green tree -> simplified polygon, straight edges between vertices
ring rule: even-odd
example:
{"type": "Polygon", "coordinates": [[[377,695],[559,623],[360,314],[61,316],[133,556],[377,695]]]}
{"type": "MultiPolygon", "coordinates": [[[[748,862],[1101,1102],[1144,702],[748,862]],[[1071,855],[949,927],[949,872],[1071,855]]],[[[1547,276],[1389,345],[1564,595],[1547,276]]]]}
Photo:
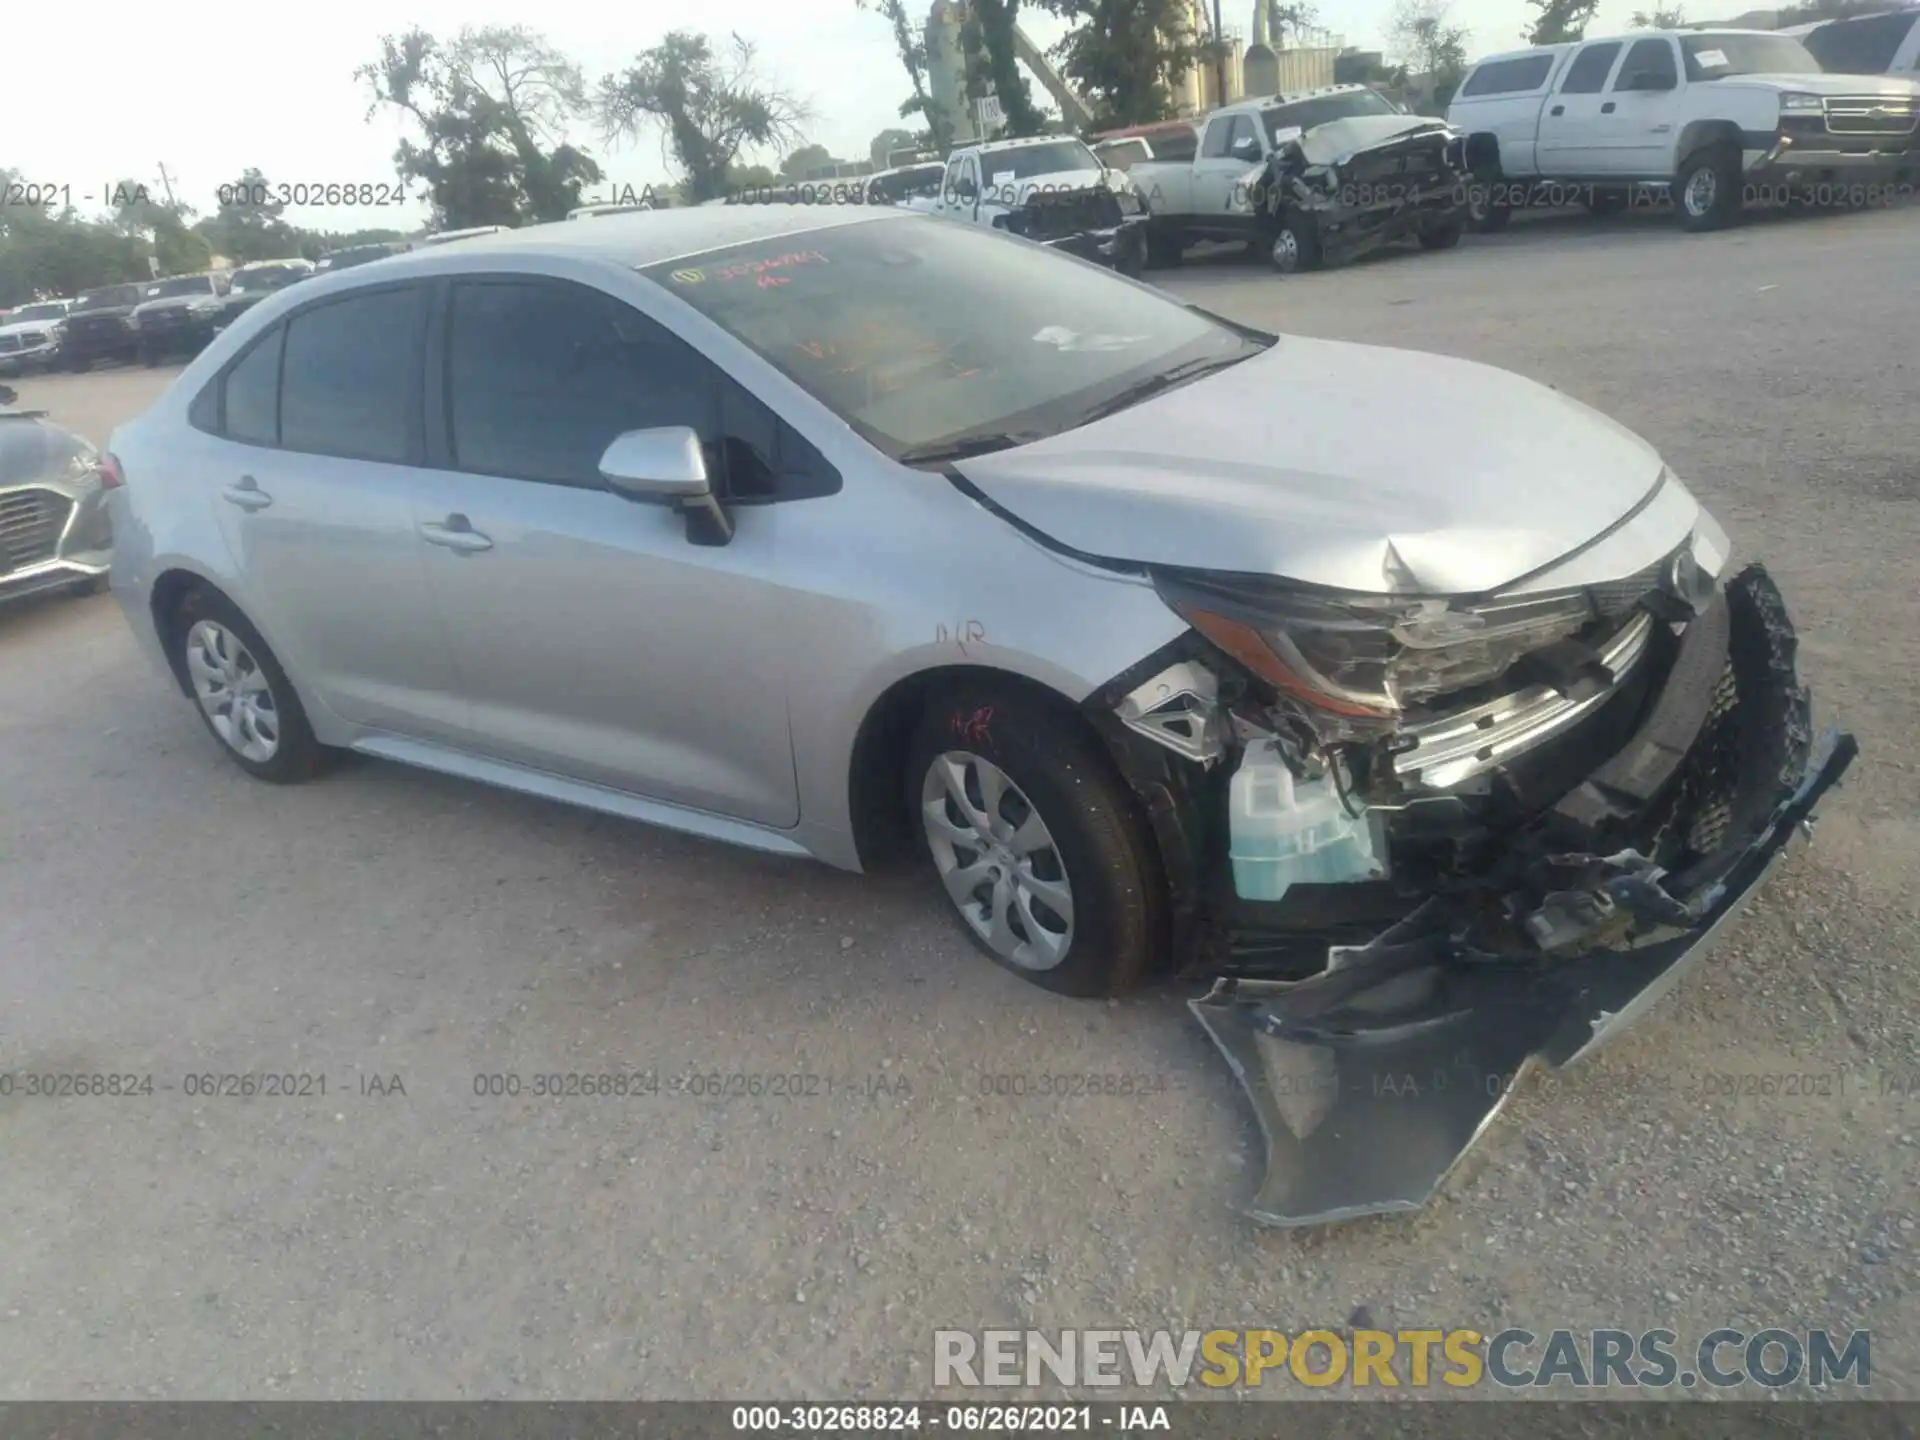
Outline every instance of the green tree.
{"type": "Polygon", "coordinates": [[[1630,21],[1631,27],[1635,29],[1668,30],[1680,28],[1686,24],[1683,8],[1678,5],[1657,7],[1651,11],[1634,11],[1630,21]]]}
{"type": "Polygon", "coordinates": [[[683,190],[690,204],[716,197],[728,188],[729,174],[742,150],[751,147],[783,148],[796,142],[807,109],[799,100],[756,73],[754,46],[736,33],[725,57],[718,56],[706,36],[683,30],[670,32],[622,73],[602,79],[596,107],[602,129],[609,138],[634,138],[644,129],[660,125],[670,152],[684,173],[683,190]]]}
{"type": "Polygon", "coordinates": [[[1470,31],[1451,22],[1450,0],[1398,0],[1388,25],[1388,34],[1397,57],[1412,77],[1424,78],[1433,108],[1444,111],[1467,68],[1466,44],[1470,31]]]}
{"type": "Polygon", "coordinates": [[[1204,38],[1193,32],[1184,0],[1039,0],[1048,11],[1072,23],[1073,29],[1051,49],[1062,74],[1095,110],[1097,126],[1106,128],[1170,118],[1175,112],[1170,84],[1206,58],[1204,38]]]}
{"type": "Polygon", "coordinates": [[[783,159],[780,166],[780,173],[784,178],[795,181],[804,180],[811,170],[841,164],[823,145],[809,143],[789,152],[783,159]]]}
{"type": "Polygon", "coordinates": [[[260,169],[250,167],[234,180],[216,190],[218,208],[214,214],[198,222],[192,229],[208,242],[215,253],[239,263],[290,256],[299,253],[300,238],[296,229],[283,219],[285,205],[273,198],[274,188],[260,169]]]}
{"type": "Polygon", "coordinates": [[[895,150],[924,147],[927,143],[927,137],[901,128],[893,127],[883,130],[874,136],[869,145],[869,159],[876,169],[888,168],[888,155],[895,150]]]}
{"type": "MultiPolygon", "coordinates": [[[[108,283],[143,278],[149,274],[147,257],[152,251],[148,240],[107,220],[83,218],[72,206],[0,205],[0,307],[11,307],[39,297],[54,298],[72,296],[108,283]]],[[[0,192],[21,178],[17,172],[0,167],[0,192]]]]}
{"type": "Polygon", "coordinates": [[[1593,20],[1600,0],[1526,0],[1539,16],[1524,37],[1530,45],[1543,45],[1578,41],[1583,38],[1585,29],[1593,20]]]}
{"type": "Polygon", "coordinates": [[[1024,137],[1043,133],[1046,119],[1032,99],[1028,83],[1019,68],[1015,37],[1019,0],[972,0],[969,17],[961,27],[962,44],[968,56],[968,99],[976,99],[991,95],[998,101],[1003,121],[999,134],[1008,137],[1024,137]]]}
{"type": "MultiPolygon", "coordinates": [[[[898,112],[902,118],[919,115],[928,128],[936,148],[944,149],[951,141],[945,117],[933,106],[928,86],[926,48],[923,28],[910,16],[904,0],[855,0],[856,8],[876,11],[887,20],[892,30],[901,62],[909,77],[913,93],[901,105],[898,112]]],[[[884,154],[874,163],[883,164],[884,154]]]]}
{"type": "Polygon", "coordinates": [[[596,160],[564,138],[567,124],[586,108],[585,86],[579,66],[533,31],[521,26],[465,27],[446,44],[420,28],[380,39],[380,57],[354,71],[375,96],[369,115],[385,104],[402,111],[416,123],[424,143],[403,139],[393,157],[400,176],[424,183],[438,225],[449,228],[561,219],[580,202],[581,187],[603,178],[596,160]]]}
{"type": "Polygon", "coordinates": [[[216,252],[205,237],[188,228],[195,211],[183,202],[160,199],[142,182],[128,179],[117,182],[109,193],[113,224],[122,234],[147,240],[162,275],[194,274],[209,268],[216,252]]]}

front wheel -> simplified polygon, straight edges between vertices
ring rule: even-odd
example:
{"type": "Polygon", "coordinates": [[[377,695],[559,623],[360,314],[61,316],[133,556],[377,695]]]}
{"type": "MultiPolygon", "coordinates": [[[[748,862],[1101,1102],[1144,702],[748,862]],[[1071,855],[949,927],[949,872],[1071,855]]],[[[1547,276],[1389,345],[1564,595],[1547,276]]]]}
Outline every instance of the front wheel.
{"type": "Polygon", "coordinates": [[[1164,945],[1165,882],[1140,806],[1090,732],[1028,697],[993,688],[965,687],[930,704],[913,742],[906,787],[926,852],[966,933],[993,961],[1052,992],[1081,996],[1109,995],[1135,985],[1157,964],[1164,945]]]}
{"type": "Polygon", "coordinates": [[[1512,219],[1512,206],[1502,203],[1494,203],[1489,186],[1476,182],[1469,186],[1467,210],[1469,224],[1476,234],[1493,234],[1505,230],[1512,219]]]}
{"type": "Polygon", "coordinates": [[[1161,269],[1177,267],[1182,261],[1184,246],[1181,234],[1169,227],[1149,224],[1146,245],[1146,263],[1149,268],[1161,269]]]}
{"type": "Polygon", "coordinates": [[[312,777],[326,754],[315,738],[298,696],[275,656],[238,607],[217,592],[203,589],[190,593],[180,605],[171,628],[171,646],[180,673],[186,678],[204,723],[238,766],[257,778],[278,783],[295,783],[312,777]]]}
{"type": "Polygon", "coordinates": [[[1443,250],[1455,248],[1461,239],[1464,231],[1464,221],[1455,219],[1424,228],[1419,233],[1419,242],[1424,250],[1443,250]]]}
{"type": "Polygon", "coordinates": [[[1717,146],[1698,152],[1682,166],[1673,183],[1677,209],[1687,230],[1696,232],[1724,228],[1736,218],[1741,208],[1741,190],[1738,152],[1729,147],[1717,146]]]}
{"type": "Polygon", "coordinates": [[[1324,256],[1317,224],[1311,217],[1298,211],[1287,211],[1270,239],[1269,256],[1274,269],[1285,276],[1314,269],[1322,264],[1324,256]]]}

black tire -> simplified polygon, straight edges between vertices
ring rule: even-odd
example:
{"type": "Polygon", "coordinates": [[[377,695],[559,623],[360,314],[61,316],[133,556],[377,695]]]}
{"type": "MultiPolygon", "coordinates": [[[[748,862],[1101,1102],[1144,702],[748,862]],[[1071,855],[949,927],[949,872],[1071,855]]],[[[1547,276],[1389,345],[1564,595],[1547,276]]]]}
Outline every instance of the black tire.
{"type": "Polygon", "coordinates": [[[1114,268],[1117,273],[1128,278],[1139,278],[1147,267],[1147,240],[1138,230],[1126,238],[1120,251],[1115,260],[1114,268]]]}
{"type": "Polygon", "coordinates": [[[138,352],[138,358],[141,365],[147,368],[157,367],[160,362],[158,351],[146,346],[141,346],[138,352]]]}
{"type": "Polygon", "coordinates": [[[1166,226],[1149,223],[1146,245],[1146,266],[1151,269],[1176,268],[1181,264],[1184,250],[1183,237],[1176,231],[1166,226]]]}
{"type": "Polygon", "coordinates": [[[1697,152],[1683,163],[1673,182],[1672,190],[1675,207],[1685,229],[1695,233],[1725,228],[1738,217],[1742,201],[1739,151],[1728,145],[1715,145],[1697,152]]]}
{"type": "Polygon", "coordinates": [[[1514,214],[1510,205],[1493,203],[1488,192],[1492,188],[1490,184],[1476,181],[1469,185],[1467,210],[1469,227],[1477,234],[1494,234],[1506,230],[1514,214]]]}
{"type": "MultiPolygon", "coordinates": [[[[938,872],[941,861],[930,833],[923,796],[935,763],[948,755],[966,755],[997,767],[1021,794],[1004,798],[998,819],[1017,826],[1024,816],[1023,798],[1051,836],[1052,844],[1031,867],[1039,878],[1065,880],[1071,893],[1071,934],[1064,954],[1052,968],[1032,968],[999,953],[960,911],[960,901],[949,895],[945,902],[966,935],[997,964],[1050,991],[1079,997],[1115,994],[1141,983],[1164,960],[1167,901],[1162,869],[1143,810],[1094,735],[1032,698],[1008,689],[972,684],[933,697],[914,736],[905,780],[906,798],[922,852],[938,872]]],[[[968,868],[987,859],[984,852],[953,845],[949,857],[968,868]]],[[[949,800],[948,819],[963,813],[949,800]]],[[[1061,917],[1046,911],[1043,926],[1061,917]]]]}
{"type": "Polygon", "coordinates": [[[1278,222],[1268,236],[1268,256],[1274,269],[1284,275],[1303,273],[1319,268],[1324,262],[1324,252],[1317,223],[1309,214],[1292,209],[1282,212],[1278,222]]]}
{"type": "Polygon", "coordinates": [[[1465,223],[1458,218],[1422,229],[1419,233],[1419,242],[1423,249],[1431,251],[1452,249],[1458,245],[1464,233],[1465,223]]]}
{"type": "Polygon", "coordinates": [[[1599,218],[1606,218],[1626,212],[1629,202],[1628,192],[1616,190],[1590,190],[1586,204],[1589,213],[1599,218]]]}
{"type": "Polygon", "coordinates": [[[319,772],[328,754],[314,737],[299,697],[274,654],[238,607],[223,595],[208,588],[191,590],[176,608],[166,637],[169,657],[181,677],[190,675],[187,655],[188,639],[198,621],[213,621],[239,639],[265,679],[278,725],[278,742],[271,756],[261,761],[241,754],[220,732],[196,695],[193,704],[205,725],[231,760],[255,778],[281,784],[304,782],[319,772]]]}

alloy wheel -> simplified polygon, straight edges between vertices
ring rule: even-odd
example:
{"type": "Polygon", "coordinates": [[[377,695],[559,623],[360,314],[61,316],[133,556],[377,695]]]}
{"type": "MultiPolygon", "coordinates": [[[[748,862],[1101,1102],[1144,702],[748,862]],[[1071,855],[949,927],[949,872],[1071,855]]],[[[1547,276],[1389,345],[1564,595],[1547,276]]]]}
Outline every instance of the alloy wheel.
{"type": "Polygon", "coordinates": [[[186,638],[186,663],[195,696],[216,734],[237,754],[246,760],[264,764],[272,759],[280,745],[280,719],[269,680],[242,640],[233,632],[213,619],[196,620],[186,638]]]}
{"type": "Polygon", "coordinates": [[[1683,194],[1683,200],[1690,215],[1697,218],[1704,217],[1711,212],[1717,196],[1717,177],[1710,166],[1702,166],[1694,171],[1689,178],[1683,194]]]}
{"type": "Polygon", "coordinates": [[[1285,274],[1295,273],[1299,267],[1300,249],[1298,238],[1293,229],[1289,226],[1281,228],[1272,243],[1271,260],[1276,269],[1285,274]]]}
{"type": "Polygon", "coordinates": [[[1075,932],[1071,887],[1054,840],[1044,820],[1021,789],[998,765],[970,752],[954,750],[937,755],[922,783],[922,821],[936,868],[947,891],[969,927],[998,956],[1020,969],[1051,971],[1065,960],[1075,932]]]}

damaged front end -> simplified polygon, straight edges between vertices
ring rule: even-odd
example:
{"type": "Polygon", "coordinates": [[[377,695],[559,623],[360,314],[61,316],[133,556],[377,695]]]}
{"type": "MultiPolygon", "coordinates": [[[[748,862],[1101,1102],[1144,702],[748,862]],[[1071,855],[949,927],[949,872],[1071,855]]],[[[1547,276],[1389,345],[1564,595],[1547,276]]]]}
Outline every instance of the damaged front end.
{"type": "Polygon", "coordinates": [[[1034,185],[997,223],[997,227],[1052,248],[1132,275],[1145,267],[1147,211],[1138,191],[1122,177],[1116,181],[1084,185],[1034,185]]]}
{"type": "Polygon", "coordinates": [[[1274,149],[1255,188],[1257,210],[1267,231],[1277,231],[1284,218],[1311,219],[1322,257],[1331,262],[1348,260],[1402,239],[1446,234],[1464,225],[1468,190],[1462,139],[1441,121],[1420,123],[1387,140],[1372,143],[1342,138],[1347,122],[1333,122],[1284,141],[1274,149]]]}
{"type": "Polygon", "coordinates": [[[1776,585],[1757,564],[1721,584],[1722,553],[1695,541],[1638,576],[1580,590],[1471,602],[1314,595],[1259,578],[1156,571],[1157,586],[1195,630],[1098,694],[1089,705],[1152,818],[1173,890],[1175,942],[1188,974],[1213,976],[1213,989],[1190,1006],[1247,1091],[1267,1142],[1268,1170],[1249,1211],[1262,1222],[1293,1226],[1417,1208],[1432,1194],[1536,1062],[1562,1067],[1590,1053],[1664,992],[1755,889],[1858,753],[1850,734],[1813,735],[1810,697],[1796,675],[1796,637],[1776,585]]]}

